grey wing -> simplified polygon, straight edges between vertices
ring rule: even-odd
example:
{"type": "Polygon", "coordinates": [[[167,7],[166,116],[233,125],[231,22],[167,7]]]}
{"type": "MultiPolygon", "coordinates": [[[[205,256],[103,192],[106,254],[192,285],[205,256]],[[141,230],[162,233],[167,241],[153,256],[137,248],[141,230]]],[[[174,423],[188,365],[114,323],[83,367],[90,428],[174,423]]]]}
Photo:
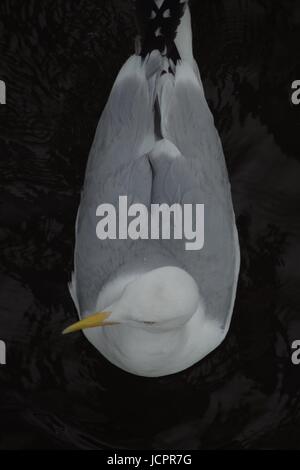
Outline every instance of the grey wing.
{"type": "Polygon", "coordinates": [[[158,65],[155,57],[148,61],[142,62],[140,57],[132,56],[121,70],[115,83],[106,107],[100,120],[89,158],[83,190],[76,225],[75,268],[70,289],[73,298],[79,312],[87,311],[93,309],[101,288],[120,267],[125,263],[128,256],[134,257],[134,251],[139,249],[129,240],[109,240],[101,241],[97,238],[96,231],[97,220],[96,213],[97,207],[101,204],[111,204],[117,208],[119,196],[128,195],[128,205],[137,202],[149,205],[151,192],[152,174],[148,159],[144,157],[154,144],[154,129],[153,106],[155,79],[155,72],[158,65]]]}
{"type": "Polygon", "coordinates": [[[164,77],[160,95],[160,106],[162,118],[162,135],[178,148],[178,155],[174,157],[162,152],[151,160],[154,173],[152,201],[156,203],[205,204],[204,232],[205,236],[204,246],[201,251],[186,251],[185,240],[165,242],[165,249],[171,250],[178,263],[192,275],[197,282],[206,304],[207,311],[211,318],[215,318],[224,329],[228,325],[232,312],[239,268],[239,249],[229,181],[221,143],[212,116],[205,99],[201,83],[191,68],[183,63],[177,67],[175,80],[170,77],[164,77]]]}

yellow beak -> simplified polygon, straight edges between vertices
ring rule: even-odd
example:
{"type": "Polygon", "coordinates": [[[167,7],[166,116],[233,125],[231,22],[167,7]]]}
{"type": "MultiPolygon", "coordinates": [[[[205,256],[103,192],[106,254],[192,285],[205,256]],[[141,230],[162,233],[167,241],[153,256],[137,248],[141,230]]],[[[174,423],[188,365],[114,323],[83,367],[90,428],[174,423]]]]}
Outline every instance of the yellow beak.
{"type": "Polygon", "coordinates": [[[112,312],[99,312],[97,313],[87,317],[80,321],[73,324],[64,330],[62,334],[64,335],[79,331],[86,329],[93,328],[101,326],[107,326],[111,325],[118,324],[117,322],[108,322],[104,321],[106,320],[110,317],[111,313],[112,312]]]}

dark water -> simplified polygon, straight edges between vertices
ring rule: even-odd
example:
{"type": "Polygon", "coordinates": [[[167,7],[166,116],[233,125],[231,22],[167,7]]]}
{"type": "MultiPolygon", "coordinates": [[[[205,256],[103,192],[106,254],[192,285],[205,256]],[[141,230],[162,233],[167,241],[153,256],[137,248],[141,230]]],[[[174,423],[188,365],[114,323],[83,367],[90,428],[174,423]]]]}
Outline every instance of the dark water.
{"type": "Polygon", "coordinates": [[[7,83],[7,106],[0,106],[0,246],[0,338],[7,342],[7,365],[0,368],[0,449],[60,448],[65,449],[156,449],[203,449],[300,448],[300,368],[291,364],[291,341],[300,338],[299,240],[300,230],[300,155],[299,151],[300,109],[290,105],[290,88],[292,81],[300,78],[299,44],[300,40],[300,6],[298,0],[194,0],[193,9],[195,55],[200,67],[206,93],[222,139],[230,176],[242,250],[242,268],[233,322],[226,342],[207,358],[187,371],[168,378],[144,379],[129,375],[110,365],[80,335],[64,338],[59,332],[77,317],[66,287],[73,264],[74,225],[87,158],[97,123],[115,77],[121,65],[131,53],[136,29],[131,0],[26,0],[0,0],[0,78],[7,83]]]}

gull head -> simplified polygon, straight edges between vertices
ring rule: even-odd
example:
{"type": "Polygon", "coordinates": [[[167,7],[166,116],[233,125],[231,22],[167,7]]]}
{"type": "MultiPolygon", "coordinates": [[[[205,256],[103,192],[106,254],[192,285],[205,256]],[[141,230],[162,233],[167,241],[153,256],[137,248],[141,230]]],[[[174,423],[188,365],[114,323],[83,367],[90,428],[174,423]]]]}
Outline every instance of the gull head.
{"type": "Polygon", "coordinates": [[[196,283],[191,275],[181,268],[173,267],[162,267],[139,275],[125,285],[121,291],[114,282],[107,297],[114,300],[103,308],[104,298],[100,292],[94,311],[84,314],[82,320],[69,327],[62,333],[66,334],[93,328],[113,327],[122,324],[128,327],[137,328],[155,332],[168,331],[178,329],[188,323],[195,314],[204,316],[204,306],[196,283]]]}

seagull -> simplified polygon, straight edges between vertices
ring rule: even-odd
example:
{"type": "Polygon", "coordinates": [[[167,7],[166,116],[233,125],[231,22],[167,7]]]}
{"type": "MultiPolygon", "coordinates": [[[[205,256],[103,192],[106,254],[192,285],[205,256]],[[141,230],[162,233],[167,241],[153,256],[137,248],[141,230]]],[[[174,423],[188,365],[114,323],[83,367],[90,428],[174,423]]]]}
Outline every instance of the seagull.
{"type": "Polygon", "coordinates": [[[143,377],[159,377],[177,373],[190,367],[201,360],[222,343],[228,331],[234,307],[240,264],[239,243],[228,175],[221,142],[205,97],[199,70],[193,55],[191,13],[187,0],[135,0],[140,32],[135,52],[120,70],[103,113],[100,119],[89,156],[76,224],[76,239],[72,280],[69,287],[80,320],[64,330],[64,334],[82,331],[89,342],[110,362],[124,371],[143,377]],[[185,239],[134,239],[124,238],[99,240],[96,235],[96,214],[99,204],[110,204],[118,208],[119,197],[125,195],[131,204],[142,204],[149,208],[153,204],[205,204],[204,247],[198,251],[185,250],[185,239]]]}

